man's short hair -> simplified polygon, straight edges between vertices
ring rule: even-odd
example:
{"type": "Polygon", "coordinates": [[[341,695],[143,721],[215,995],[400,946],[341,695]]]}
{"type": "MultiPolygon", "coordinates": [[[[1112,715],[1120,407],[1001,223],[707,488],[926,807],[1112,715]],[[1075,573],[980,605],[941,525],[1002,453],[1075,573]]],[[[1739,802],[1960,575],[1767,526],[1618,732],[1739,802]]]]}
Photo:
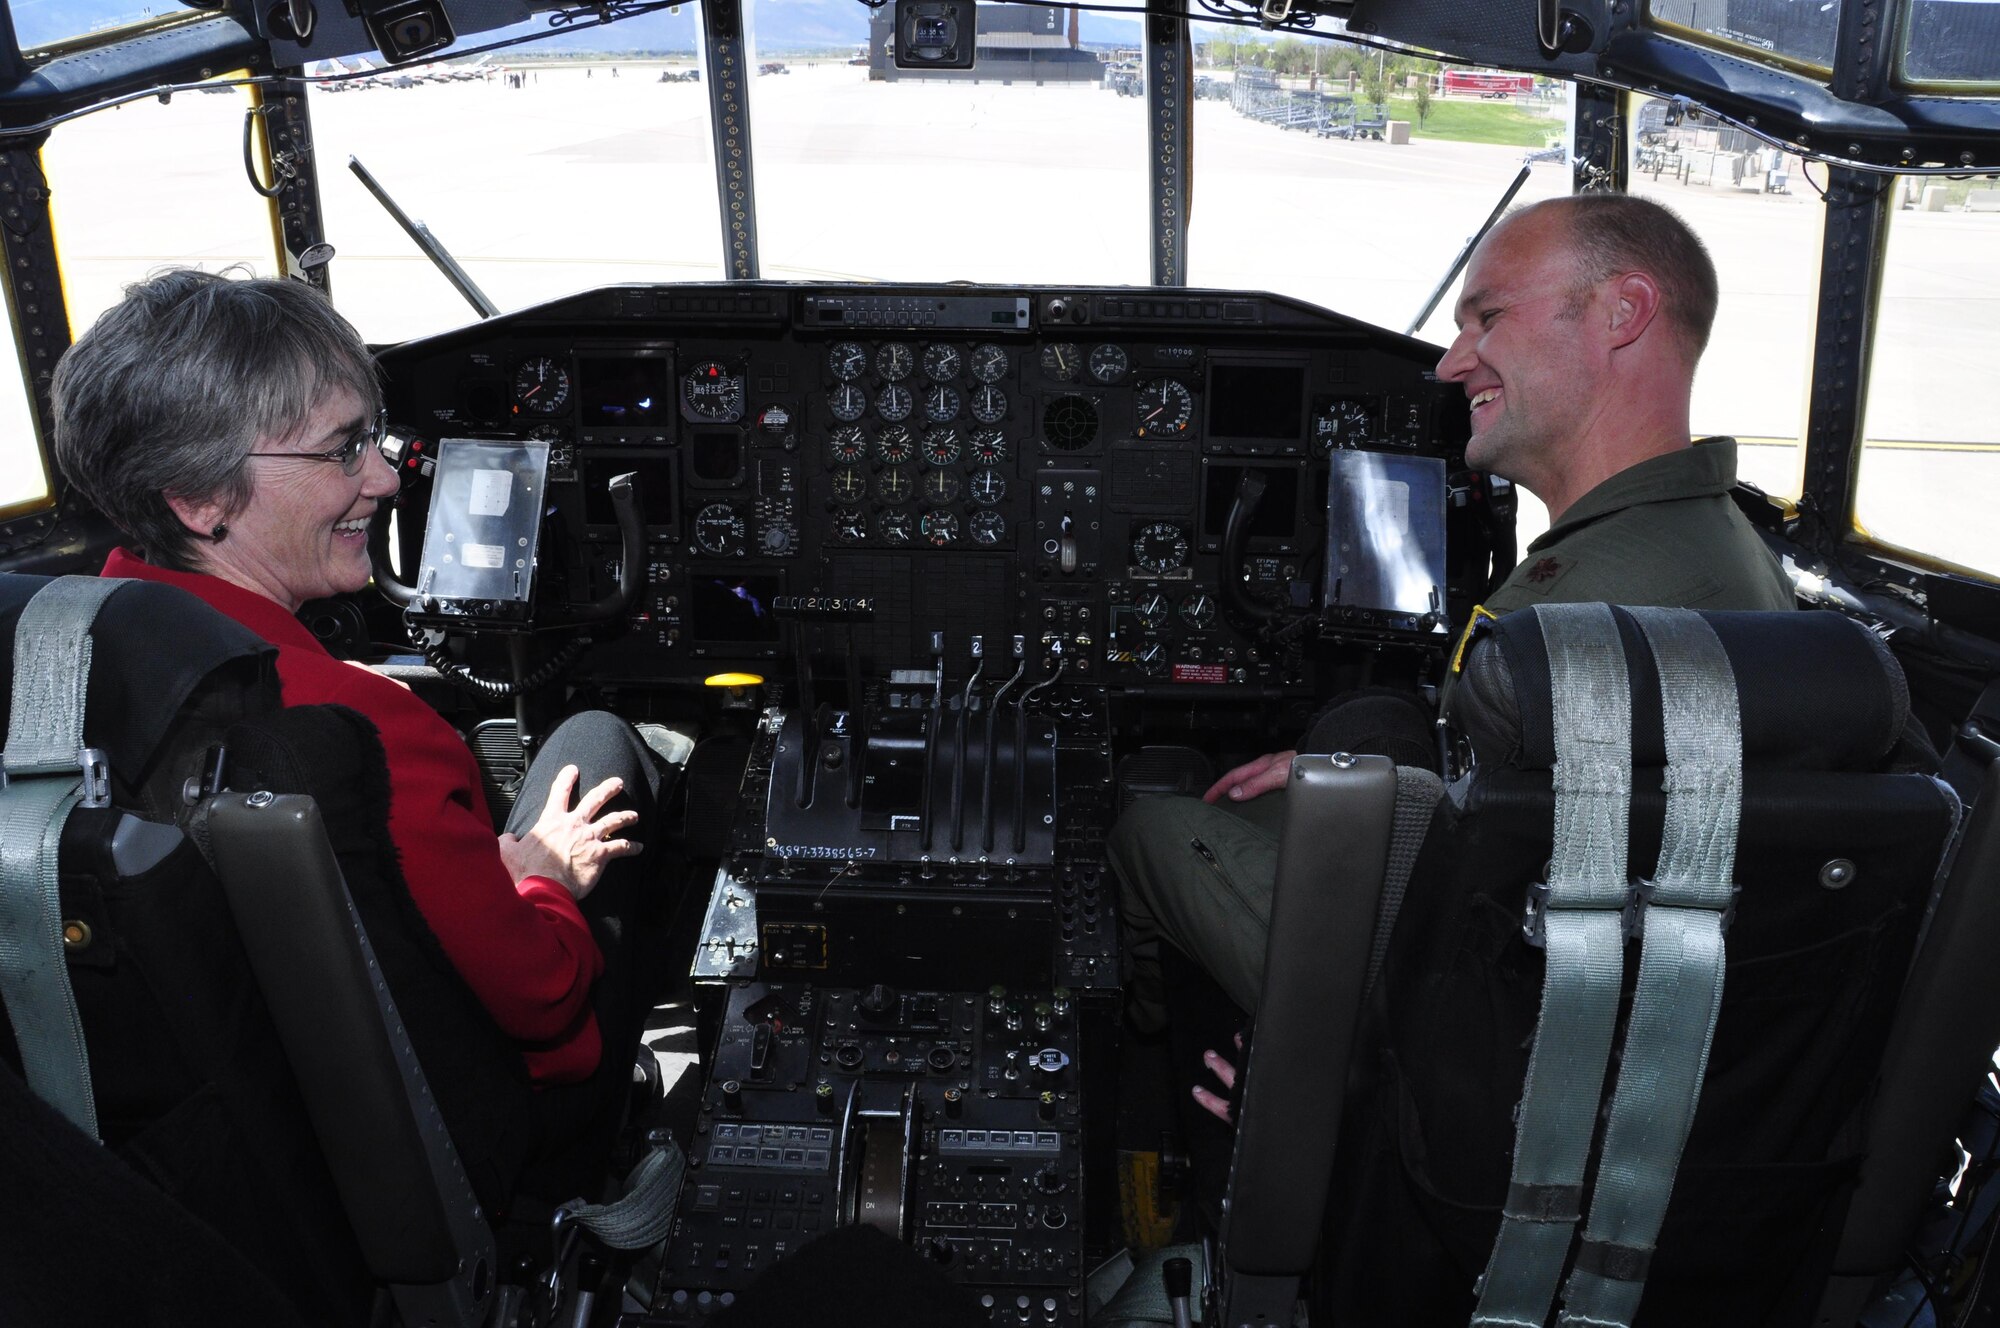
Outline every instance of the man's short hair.
{"type": "Polygon", "coordinates": [[[1663,295],[1664,311],[1680,333],[1691,363],[1699,359],[1708,341],[1719,301],[1719,284],[1714,264],[1704,244],[1677,214],[1653,200],[1622,193],[1591,192],[1554,200],[1568,225],[1571,245],[1583,270],[1583,281],[1592,284],[1629,271],[1644,271],[1658,283],[1663,295]]]}
{"type": "Polygon", "coordinates": [[[328,393],[345,386],[372,412],[380,405],[381,391],[372,358],[360,337],[316,289],[292,279],[241,278],[175,268],[128,287],[122,302],[105,312],[61,359],[53,376],[54,456],[66,477],[156,565],[193,571],[196,538],[173,512],[166,497],[219,504],[227,514],[241,510],[250,500],[252,479],[245,457],[262,440],[295,436],[328,393]]]}

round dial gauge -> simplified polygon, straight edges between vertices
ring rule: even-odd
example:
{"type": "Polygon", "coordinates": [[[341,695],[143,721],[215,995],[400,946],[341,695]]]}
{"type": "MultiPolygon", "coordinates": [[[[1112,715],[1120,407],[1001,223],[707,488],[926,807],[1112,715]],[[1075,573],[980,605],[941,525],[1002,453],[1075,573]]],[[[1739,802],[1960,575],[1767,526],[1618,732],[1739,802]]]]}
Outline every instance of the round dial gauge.
{"type": "Polygon", "coordinates": [[[955,543],[959,537],[960,529],[957,514],[949,509],[925,510],[920,520],[920,529],[924,539],[936,547],[944,547],[955,543]]]}
{"type": "Polygon", "coordinates": [[[977,347],[971,352],[970,365],[972,376],[981,384],[995,384],[1006,375],[1010,366],[1008,354],[1002,347],[992,344],[985,344],[977,347]]]}
{"type": "Polygon", "coordinates": [[[974,391],[970,403],[971,414],[981,424],[996,424],[1005,417],[1008,405],[1006,395],[998,388],[988,384],[974,391]]]}
{"type": "Polygon", "coordinates": [[[899,342],[890,342],[879,346],[875,356],[875,371],[883,380],[893,383],[901,381],[909,376],[915,368],[915,356],[910,346],[899,342]]]}
{"type": "Polygon", "coordinates": [[[905,511],[892,510],[883,512],[877,517],[877,532],[883,541],[890,544],[907,544],[913,541],[915,530],[915,524],[910,514],[905,511]]]}
{"type": "Polygon", "coordinates": [[[714,556],[739,556],[744,553],[747,534],[746,524],[742,515],[728,503],[716,502],[702,508],[694,518],[693,529],[697,545],[703,551],[714,556]]]}
{"type": "Polygon", "coordinates": [[[868,489],[867,479],[860,470],[843,466],[832,473],[830,484],[831,491],[836,499],[845,503],[857,502],[864,498],[868,489]]]}
{"type": "Polygon", "coordinates": [[[1100,344],[1092,349],[1089,356],[1088,369],[1092,379],[1101,383],[1109,384],[1121,381],[1129,370],[1129,357],[1121,347],[1110,344],[1100,344]]]}
{"type": "Polygon", "coordinates": [[[852,422],[859,419],[868,410],[869,398],[865,390],[853,383],[843,383],[830,393],[828,399],[829,410],[836,419],[845,422],[852,422]]]}
{"type": "Polygon", "coordinates": [[[1062,342],[1048,344],[1041,350],[1040,365],[1045,376],[1061,382],[1075,381],[1084,366],[1081,354],[1076,344],[1062,342]]]}
{"type": "Polygon", "coordinates": [[[876,440],[876,455],[878,460],[887,465],[896,466],[909,461],[915,455],[916,443],[913,433],[906,425],[892,425],[881,430],[876,440]]]}
{"type": "Polygon", "coordinates": [[[1154,522],[1135,531],[1132,544],[1133,563],[1140,568],[1159,575],[1181,568],[1188,558],[1189,544],[1185,532],[1177,525],[1167,522],[1154,522]]]}
{"type": "Polygon", "coordinates": [[[963,367],[964,357],[957,347],[944,344],[935,344],[927,347],[923,353],[922,362],[926,375],[935,382],[947,382],[958,377],[963,367]]]}
{"type": "Polygon", "coordinates": [[[549,416],[561,413],[570,404],[571,380],[568,370],[555,359],[548,357],[535,357],[522,362],[516,369],[512,382],[514,396],[522,410],[534,415],[549,416]]]}
{"type": "Polygon", "coordinates": [[[831,346],[828,353],[828,368],[835,378],[842,382],[850,382],[861,376],[868,367],[868,353],[865,347],[856,342],[844,341],[831,346]]]}
{"type": "Polygon", "coordinates": [[[923,495],[926,501],[936,504],[950,503],[957,496],[961,482],[955,473],[947,470],[931,470],[926,473],[923,482],[923,495]]]}
{"type": "Polygon", "coordinates": [[[968,479],[968,491],[975,502],[989,506],[999,503],[1006,493],[1006,481],[999,472],[989,469],[982,469],[974,472],[968,479]]]}
{"type": "Polygon", "coordinates": [[[880,501],[889,504],[902,504],[910,499],[914,490],[914,481],[909,470],[902,467],[891,467],[882,471],[876,478],[876,494],[880,501]]]}
{"type": "Polygon", "coordinates": [[[1185,385],[1169,377],[1141,381],[1135,393],[1136,426],[1139,434],[1148,437],[1179,437],[1187,432],[1193,416],[1192,394],[1185,385]]]}
{"type": "Polygon", "coordinates": [[[915,405],[913,393],[906,387],[893,383],[882,388],[876,399],[876,411],[884,420],[901,421],[910,417],[915,405]]]}
{"type": "Polygon", "coordinates": [[[832,518],[834,536],[839,543],[852,545],[860,543],[867,538],[867,521],[860,510],[852,508],[839,508],[834,511],[832,518]]]}
{"type": "Polygon", "coordinates": [[[718,423],[733,422],[741,418],[744,410],[745,384],[742,376],[731,371],[719,361],[708,361],[696,365],[683,376],[683,398],[689,415],[705,422],[718,423]]]}
{"type": "Polygon", "coordinates": [[[925,393],[924,402],[926,417],[937,422],[944,422],[956,419],[960,412],[962,399],[956,388],[942,384],[931,386],[925,393]]]}
{"type": "Polygon", "coordinates": [[[1161,644],[1155,642],[1149,644],[1138,653],[1137,662],[1140,669],[1148,676],[1159,676],[1165,673],[1169,660],[1167,649],[1161,644]]]}
{"type": "Polygon", "coordinates": [[[1325,409],[1315,413],[1312,424],[1315,447],[1322,452],[1360,447],[1367,444],[1374,429],[1376,412],[1372,402],[1352,398],[1335,400],[1325,409]]]}
{"type": "Polygon", "coordinates": [[[994,465],[1009,458],[1010,448],[1004,435],[1000,430],[988,428],[976,430],[971,435],[969,449],[972,459],[983,465],[994,465]]]}
{"type": "Polygon", "coordinates": [[[1142,626],[1148,629],[1156,629],[1164,624],[1171,610],[1171,606],[1165,597],[1155,592],[1149,592],[1135,606],[1135,612],[1142,626]]]}
{"type": "Polygon", "coordinates": [[[1006,521],[1000,513],[989,509],[983,509],[973,513],[968,522],[967,531],[975,543],[988,546],[998,544],[1004,537],[1006,530],[1006,521]]]}
{"type": "Polygon", "coordinates": [[[941,426],[928,429],[924,435],[922,449],[925,460],[933,466],[948,466],[958,459],[962,451],[959,435],[955,429],[941,426]]]}
{"type": "Polygon", "coordinates": [[[829,455],[836,464],[849,465],[858,463],[866,457],[868,449],[868,440],[863,430],[857,426],[849,425],[834,430],[829,439],[829,455]]]}
{"type": "Polygon", "coordinates": [[[1205,630],[1212,626],[1217,616],[1217,611],[1214,601],[1207,595],[1199,592],[1184,599],[1179,608],[1179,614],[1186,623],[1196,630],[1205,630]]]}

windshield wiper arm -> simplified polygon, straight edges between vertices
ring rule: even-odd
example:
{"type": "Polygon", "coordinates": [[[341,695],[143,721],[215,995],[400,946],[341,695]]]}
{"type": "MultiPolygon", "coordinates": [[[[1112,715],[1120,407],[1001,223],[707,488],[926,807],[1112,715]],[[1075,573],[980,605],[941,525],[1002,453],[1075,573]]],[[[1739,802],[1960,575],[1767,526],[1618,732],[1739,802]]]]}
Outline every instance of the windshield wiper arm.
{"type": "Polygon", "coordinates": [[[1469,257],[1477,245],[1497,223],[1512,200],[1530,177],[1531,166],[1524,164],[1476,233],[1468,239],[1441,281],[1406,330],[1406,335],[1415,336],[1469,261],[1469,257]]]}
{"type": "Polygon", "coordinates": [[[499,308],[475,283],[422,221],[411,218],[390,196],[356,157],[350,155],[349,168],[378,202],[404,230],[453,287],[470,303],[481,318],[489,318],[499,313],[499,308]]]}

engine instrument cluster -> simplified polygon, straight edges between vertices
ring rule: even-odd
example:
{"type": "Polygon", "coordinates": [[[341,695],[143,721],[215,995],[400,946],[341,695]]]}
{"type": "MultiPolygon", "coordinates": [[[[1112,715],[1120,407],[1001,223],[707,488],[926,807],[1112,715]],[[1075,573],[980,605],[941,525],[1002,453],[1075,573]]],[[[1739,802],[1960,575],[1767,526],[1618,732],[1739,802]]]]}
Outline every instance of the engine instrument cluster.
{"type": "Polygon", "coordinates": [[[561,536],[545,540],[540,591],[583,603],[605,593],[621,560],[615,516],[604,490],[613,474],[637,475],[647,544],[646,583],[621,632],[603,634],[583,667],[603,679],[639,682],[701,676],[726,663],[769,659],[787,648],[771,603],[783,594],[869,597],[878,611],[850,634],[866,670],[879,673],[928,659],[930,636],[1029,639],[1033,673],[1142,689],[1309,683],[1306,655],[1272,640],[1271,617],[1319,613],[1317,631],[1432,633],[1483,588],[1488,540],[1480,481],[1459,471],[1466,416],[1461,390],[1432,376],[1433,350],[1409,339],[1269,294],[751,285],[605,288],[385,352],[393,422],[423,438],[534,439],[550,443],[549,503],[561,536]],[[1446,505],[1451,567],[1430,611],[1368,615],[1336,601],[1341,531],[1328,561],[1328,456],[1349,450],[1438,459],[1446,484],[1417,501],[1446,505]]]}

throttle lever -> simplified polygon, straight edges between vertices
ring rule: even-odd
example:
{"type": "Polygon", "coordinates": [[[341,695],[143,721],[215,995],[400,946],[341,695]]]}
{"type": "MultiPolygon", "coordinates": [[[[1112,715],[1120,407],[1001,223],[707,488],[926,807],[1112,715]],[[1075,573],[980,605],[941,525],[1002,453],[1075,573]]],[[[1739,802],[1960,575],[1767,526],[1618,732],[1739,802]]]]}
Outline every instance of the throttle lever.
{"type": "MultiPolygon", "coordinates": [[[[985,723],[981,826],[983,852],[990,853],[994,846],[993,797],[996,748],[996,723],[1004,698],[1024,678],[1027,666],[1024,635],[1017,634],[1012,637],[1012,654],[1017,663],[1016,671],[998,688],[990,699],[985,723]]],[[[1017,743],[1014,754],[1017,763],[1024,762],[1025,754],[1017,743]]],[[[1025,809],[1017,805],[1015,811],[1016,818],[1025,814],[1025,809]]]]}

